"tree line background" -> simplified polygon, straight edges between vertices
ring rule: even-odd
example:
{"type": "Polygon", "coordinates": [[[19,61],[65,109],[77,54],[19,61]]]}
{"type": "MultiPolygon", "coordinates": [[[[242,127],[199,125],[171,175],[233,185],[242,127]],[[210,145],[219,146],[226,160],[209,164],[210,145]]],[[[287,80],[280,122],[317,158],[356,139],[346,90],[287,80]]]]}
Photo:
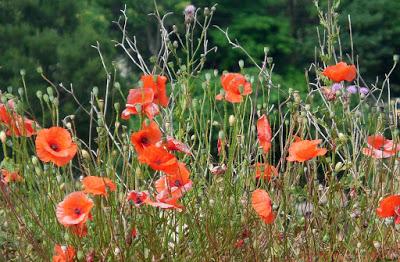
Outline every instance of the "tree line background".
{"type": "MultiPolygon", "coordinates": [[[[96,85],[103,93],[106,80],[97,51],[90,46],[99,41],[103,55],[107,64],[118,69],[117,80],[120,84],[123,92],[133,87],[138,78],[137,68],[133,67],[122,52],[114,46],[113,39],[120,39],[121,35],[116,25],[111,22],[118,19],[122,8],[126,3],[129,20],[128,27],[129,34],[137,36],[138,44],[147,58],[158,53],[158,30],[155,18],[149,15],[154,9],[154,1],[134,0],[0,0],[0,89],[5,90],[12,85],[15,90],[22,86],[21,69],[25,72],[25,78],[29,95],[34,96],[37,90],[45,91],[48,85],[37,72],[42,70],[47,77],[56,84],[62,83],[66,86],[72,83],[77,96],[83,101],[87,101],[92,88],[96,85]]],[[[236,0],[198,0],[191,3],[198,7],[206,7],[218,3],[213,23],[223,28],[229,27],[230,35],[238,40],[254,57],[262,59],[264,46],[268,46],[275,63],[275,72],[282,82],[284,88],[300,89],[305,86],[304,70],[314,61],[315,47],[318,43],[316,31],[318,24],[318,15],[312,0],[254,0],[250,1],[236,0]]],[[[393,64],[393,55],[400,52],[400,0],[343,0],[340,9],[341,39],[344,50],[350,52],[350,40],[348,34],[348,14],[351,14],[353,39],[364,79],[374,83],[377,75],[381,80],[393,64]]],[[[238,70],[238,60],[246,58],[242,53],[231,49],[224,35],[216,29],[211,28],[210,37],[212,44],[218,46],[218,52],[207,59],[207,69],[238,70]]],[[[161,14],[171,11],[176,14],[168,19],[168,26],[175,24],[183,30],[183,9],[191,2],[178,0],[164,0],[156,2],[161,14]]],[[[80,111],[70,97],[62,94],[60,104],[66,114],[76,114],[80,111]]],[[[392,90],[395,96],[400,95],[400,75],[398,69],[391,78],[392,90]]],[[[80,124],[86,125],[83,117],[80,124]]]]}

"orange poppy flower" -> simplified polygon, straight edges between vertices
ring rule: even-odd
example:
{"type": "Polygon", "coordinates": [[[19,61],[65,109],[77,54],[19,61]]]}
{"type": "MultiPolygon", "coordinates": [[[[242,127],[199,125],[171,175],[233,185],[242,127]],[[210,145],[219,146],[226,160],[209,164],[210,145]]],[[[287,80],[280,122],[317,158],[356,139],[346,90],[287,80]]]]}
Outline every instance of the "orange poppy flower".
{"type": "MultiPolygon", "coordinates": [[[[14,112],[9,112],[4,104],[0,104],[0,122],[4,124],[7,130],[6,133],[9,136],[14,136],[18,137],[20,136],[31,137],[31,136],[36,134],[36,130],[35,130],[34,126],[38,126],[36,122],[34,121],[21,116],[14,112]]],[[[14,105],[15,104],[11,103],[10,110],[14,110],[14,105]]]]}
{"type": "Polygon", "coordinates": [[[322,74],[335,82],[348,81],[350,82],[354,80],[356,76],[357,72],[356,67],[353,65],[348,65],[344,62],[340,62],[335,65],[330,66],[326,67],[322,73],[324,73],[322,74]]]}
{"type": "Polygon", "coordinates": [[[54,249],[54,254],[52,262],[73,262],[75,257],[76,253],[74,248],[70,246],[62,246],[57,244],[54,249]]]}
{"type": "Polygon", "coordinates": [[[143,149],[143,150],[138,157],[139,162],[142,163],[149,165],[151,168],[158,171],[171,172],[176,168],[177,160],[174,155],[168,153],[165,149],[158,147],[154,145],[151,145],[147,147],[143,149]]]}
{"type": "Polygon", "coordinates": [[[367,139],[367,144],[368,148],[363,148],[362,152],[363,152],[364,155],[370,156],[377,159],[387,158],[396,155],[397,152],[400,151],[400,144],[395,145],[392,140],[387,139],[382,135],[372,135],[374,136],[369,136],[367,139]]]}
{"type": "Polygon", "coordinates": [[[263,148],[264,153],[267,154],[269,151],[271,147],[272,133],[270,125],[268,120],[264,113],[258,120],[257,123],[257,131],[258,139],[262,148],[263,148]]]}
{"type": "Polygon", "coordinates": [[[218,155],[220,155],[222,151],[223,150],[224,150],[225,143],[223,139],[218,138],[217,143],[217,149],[218,155]]]}
{"type": "MultiPolygon", "coordinates": [[[[242,74],[236,73],[227,73],[221,76],[221,83],[223,88],[225,92],[225,98],[228,102],[235,103],[239,103],[243,101],[243,97],[242,96],[248,95],[252,93],[252,90],[251,85],[242,74]]],[[[222,95],[217,95],[216,98],[218,100],[222,100],[222,95]]]]}
{"type": "Polygon", "coordinates": [[[266,224],[270,224],[274,222],[275,216],[272,209],[272,202],[268,194],[265,190],[257,189],[252,193],[252,206],[253,208],[259,216],[266,224]]]}
{"type": "Polygon", "coordinates": [[[149,195],[148,191],[144,191],[140,192],[136,191],[130,191],[127,198],[128,202],[130,199],[134,204],[137,207],[139,207],[145,203],[147,203],[149,199],[149,195]]]}
{"type": "Polygon", "coordinates": [[[323,141],[320,139],[316,140],[299,140],[291,144],[288,151],[289,151],[289,155],[286,159],[290,162],[296,161],[299,162],[304,162],[318,156],[322,156],[326,154],[328,150],[324,148],[320,148],[316,147],[323,141]]]}
{"type": "Polygon", "coordinates": [[[135,150],[139,153],[141,153],[145,147],[147,147],[151,145],[155,145],[159,142],[161,141],[162,135],[158,125],[153,121],[151,121],[149,125],[146,125],[144,121],[142,129],[137,132],[132,133],[131,138],[131,142],[134,146],[135,150]]]}
{"type": "Polygon", "coordinates": [[[377,215],[381,218],[394,217],[395,224],[399,224],[400,222],[400,195],[392,195],[385,198],[380,201],[379,206],[376,210],[377,215]]]}
{"type": "Polygon", "coordinates": [[[191,151],[188,145],[185,144],[177,140],[170,136],[167,136],[166,148],[171,151],[178,151],[184,153],[188,155],[191,155],[191,151]]]}
{"type": "Polygon", "coordinates": [[[167,77],[158,75],[143,75],[141,78],[142,83],[144,88],[150,88],[153,90],[154,94],[154,102],[164,107],[168,106],[169,99],[168,99],[166,87],[167,77]]]}
{"type": "Polygon", "coordinates": [[[256,179],[263,179],[269,181],[270,181],[272,177],[277,176],[278,176],[278,172],[276,168],[274,166],[270,165],[267,163],[256,163],[256,170],[255,168],[256,174],[256,179]]]}
{"type": "Polygon", "coordinates": [[[183,163],[179,162],[177,170],[179,170],[163,176],[155,182],[155,186],[156,190],[159,194],[164,194],[161,196],[165,196],[169,195],[173,198],[179,198],[183,196],[183,194],[190,190],[192,187],[192,182],[189,178],[190,173],[187,169],[183,163]]]}
{"type": "Polygon", "coordinates": [[[23,180],[23,178],[17,173],[19,172],[11,172],[5,169],[1,169],[0,171],[2,176],[1,180],[3,180],[5,184],[7,184],[11,182],[18,182],[23,180]]]}
{"type": "Polygon", "coordinates": [[[88,176],[82,179],[82,183],[84,188],[84,192],[89,194],[107,196],[107,191],[111,191],[112,192],[116,190],[116,186],[110,179],[103,177],[92,176],[88,176]]]}
{"type": "Polygon", "coordinates": [[[77,151],[77,146],[72,140],[70,133],[66,129],[59,127],[52,127],[48,129],[43,129],[39,131],[35,141],[37,154],[40,160],[44,162],[51,162],[58,166],[63,166],[67,164],[75,155],[77,151]]]}
{"type": "Polygon", "coordinates": [[[56,215],[58,220],[62,225],[67,226],[75,225],[80,224],[86,222],[89,217],[90,219],[90,212],[93,206],[93,201],[87,197],[85,193],[79,191],[71,193],[65,197],[63,201],[58,204],[56,210],[56,215]]]}
{"type": "Polygon", "coordinates": [[[121,113],[121,118],[126,120],[130,118],[131,115],[135,115],[140,113],[144,113],[149,119],[153,119],[153,117],[159,113],[159,108],[157,104],[153,103],[154,97],[154,91],[150,88],[141,88],[137,89],[130,89],[126,104],[126,109],[121,113]],[[138,112],[138,107],[140,109],[138,112]]]}

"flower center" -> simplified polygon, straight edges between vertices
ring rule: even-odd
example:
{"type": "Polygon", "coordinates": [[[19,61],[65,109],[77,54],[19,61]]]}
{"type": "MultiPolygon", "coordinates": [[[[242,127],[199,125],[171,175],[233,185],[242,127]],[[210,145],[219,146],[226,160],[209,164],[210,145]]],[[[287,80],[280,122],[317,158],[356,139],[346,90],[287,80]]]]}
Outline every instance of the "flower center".
{"type": "Polygon", "coordinates": [[[143,201],[138,197],[137,197],[135,202],[137,203],[135,204],[141,204],[143,201]]]}
{"type": "Polygon", "coordinates": [[[180,187],[181,186],[181,182],[178,180],[176,180],[174,184],[175,186],[180,187]]]}
{"type": "Polygon", "coordinates": [[[140,141],[142,143],[140,144],[148,145],[149,141],[147,137],[142,137],[140,141]]]}
{"type": "Polygon", "coordinates": [[[75,214],[77,215],[81,215],[81,210],[79,208],[75,208],[74,211],[75,214]]]}
{"type": "Polygon", "coordinates": [[[50,148],[55,151],[58,151],[59,148],[57,144],[52,144],[54,143],[50,144],[50,148]]]}

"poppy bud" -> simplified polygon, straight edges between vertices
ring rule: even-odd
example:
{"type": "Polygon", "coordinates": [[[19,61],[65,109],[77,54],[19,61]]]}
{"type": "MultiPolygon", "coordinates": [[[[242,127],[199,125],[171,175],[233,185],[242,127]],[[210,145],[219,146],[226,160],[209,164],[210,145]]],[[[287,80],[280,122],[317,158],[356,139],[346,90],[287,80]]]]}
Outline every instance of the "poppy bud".
{"type": "Polygon", "coordinates": [[[37,73],[42,74],[43,74],[43,68],[40,66],[36,68],[37,73]]]}
{"type": "Polygon", "coordinates": [[[37,165],[35,168],[35,172],[38,176],[39,175],[41,174],[41,170],[37,165]]]}
{"type": "Polygon", "coordinates": [[[211,74],[210,73],[206,73],[205,75],[205,79],[208,81],[210,81],[211,77],[211,74]]]}
{"type": "Polygon", "coordinates": [[[120,254],[120,250],[117,246],[114,251],[115,256],[116,255],[119,255],[120,254]]]}
{"type": "Polygon", "coordinates": [[[72,127],[71,123],[69,122],[65,124],[65,125],[67,129],[71,129],[72,127]]]}
{"type": "Polygon", "coordinates": [[[142,110],[142,106],[140,104],[136,104],[135,107],[136,110],[139,114],[142,110]]]}
{"type": "Polygon", "coordinates": [[[0,139],[2,143],[5,143],[6,141],[6,133],[3,131],[1,131],[0,134],[0,139]]]}
{"type": "Polygon", "coordinates": [[[119,82],[115,82],[114,84],[114,88],[117,90],[121,89],[120,88],[120,83],[119,82]]]}
{"type": "Polygon", "coordinates": [[[88,160],[90,160],[90,155],[87,150],[82,149],[81,152],[83,159],[88,160]]]}
{"type": "Polygon", "coordinates": [[[97,97],[99,89],[98,91],[98,87],[94,86],[96,87],[93,87],[92,91],[93,95],[97,97]]]}
{"type": "Polygon", "coordinates": [[[20,70],[20,75],[23,76],[26,74],[26,71],[23,69],[20,70]]]}
{"type": "Polygon", "coordinates": [[[217,77],[219,72],[217,71],[219,70],[215,69],[214,72],[213,72],[215,77],[217,77]]]}
{"type": "Polygon", "coordinates": [[[230,115],[229,118],[229,125],[232,126],[233,126],[236,121],[236,119],[234,115],[230,115]]]}
{"type": "Polygon", "coordinates": [[[243,69],[244,65],[244,61],[243,60],[239,60],[239,62],[238,63],[240,68],[243,69]]]}
{"type": "Polygon", "coordinates": [[[322,240],[324,241],[322,242],[326,242],[325,243],[329,241],[330,238],[329,235],[325,234],[327,235],[324,235],[322,240]]]}
{"type": "Polygon", "coordinates": [[[57,97],[54,97],[52,103],[53,101],[54,106],[58,107],[59,103],[59,101],[57,97]]]}
{"type": "Polygon", "coordinates": [[[394,55],[393,56],[393,60],[396,64],[399,60],[399,56],[400,55],[396,54],[394,55]]]}
{"type": "Polygon", "coordinates": [[[219,131],[218,136],[219,139],[225,139],[225,136],[224,131],[220,130],[222,131],[219,131]]]}
{"type": "Polygon", "coordinates": [[[336,163],[334,170],[336,172],[340,172],[341,171],[343,167],[343,163],[341,162],[337,162],[339,163],[336,163]]]}
{"type": "Polygon", "coordinates": [[[82,251],[80,249],[77,253],[77,256],[78,260],[82,260],[84,257],[84,255],[82,251]]]}
{"type": "Polygon", "coordinates": [[[20,96],[23,96],[24,92],[23,88],[18,88],[18,92],[20,96]]]}
{"type": "Polygon", "coordinates": [[[43,95],[43,99],[47,104],[49,101],[49,96],[46,94],[43,95]]]}
{"type": "Polygon", "coordinates": [[[104,106],[104,100],[103,99],[99,99],[98,102],[98,106],[101,112],[102,110],[103,112],[104,106]]]}
{"type": "Polygon", "coordinates": [[[373,244],[376,249],[379,249],[381,246],[379,242],[377,241],[373,241],[373,244]]]}
{"type": "Polygon", "coordinates": [[[338,135],[339,141],[344,142],[348,141],[347,140],[346,134],[345,136],[343,133],[339,133],[338,135]]]}
{"type": "Polygon", "coordinates": [[[173,27],[173,32],[176,33],[178,32],[178,29],[176,25],[173,25],[172,29],[173,27]]]}
{"type": "Polygon", "coordinates": [[[206,16],[210,15],[210,11],[208,7],[205,7],[204,10],[204,15],[206,16]]]}
{"type": "Polygon", "coordinates": [[[191,138],[192,141],[194,141],[196,137],[195,135],[192,135],[191,138]]]}

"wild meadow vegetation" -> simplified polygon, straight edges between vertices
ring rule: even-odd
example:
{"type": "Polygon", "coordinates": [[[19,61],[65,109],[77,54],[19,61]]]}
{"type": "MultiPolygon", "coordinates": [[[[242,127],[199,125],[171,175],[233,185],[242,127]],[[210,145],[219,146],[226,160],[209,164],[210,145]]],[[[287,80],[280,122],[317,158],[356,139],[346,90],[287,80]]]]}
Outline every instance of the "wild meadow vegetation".
{"type": "Polygon", "coordinates": [[[58,84],[39,70],[45,84],[49,85],[46,91],[32,92],[25,78],[26,71],[21,70],[21,88],[2,90],[0,109],[0,137],[2,149],[0,192],[0,261],[329,261],[397,261],[400,257],[398,233],[400,229],[399,146],[398,120],[395,105],[391,97],[390,75],[397,70],[398,57],[394,56],[393,62],[384,79],[371,83],[365,80],[361,73],[363,67],[354,48],[350,19],[346,29],[339,26],[339,1],[334,0],[321,7],[316,0],[314,7],[320,19],[317,35],[315,58],[305,72],[306,93],[293,89],[284,89],[274,74],[275,65],[288,62],[273,60],[268,47],[263,48],[264,56],[261,60],[252,56],[228,29],[212,25],[219,12],[216,6],[204,7],[187,6],[184,11],[184,18],[179,26],[164,26],[174,14],[161,12],[155,4],[153,15],[158,21],[160,47],[156,55],[146,60],[137,44],[138,37],[129,29],[129,17],[124,6],[115,22],[121,33],[112,43],[124,53],[131,66],[142,72],[128,92],[124,92],[117,80],[119,72],[110,66],[99,42],[93,44],[104,73],[104,89],[93,88],[85,99],[78,98],[73,84],[58,84]],[[228,71],[221,67],[211,70],[205,66],[209,56],[221,51],[207,41],[211,29],[218,31],[230,46],[222,53],[239,52],[238,71],[228,71]],[[80,113],[68,116],[61,109],[60,94],[66,95],[80,113]],[[80,139],[79,118],[88,118],[88,139],[80,139]],[[350,46],[342,46],[341,37],[350,37],[350,46]],[[117,97],[125,102],[116,103],[117,97]]]}

